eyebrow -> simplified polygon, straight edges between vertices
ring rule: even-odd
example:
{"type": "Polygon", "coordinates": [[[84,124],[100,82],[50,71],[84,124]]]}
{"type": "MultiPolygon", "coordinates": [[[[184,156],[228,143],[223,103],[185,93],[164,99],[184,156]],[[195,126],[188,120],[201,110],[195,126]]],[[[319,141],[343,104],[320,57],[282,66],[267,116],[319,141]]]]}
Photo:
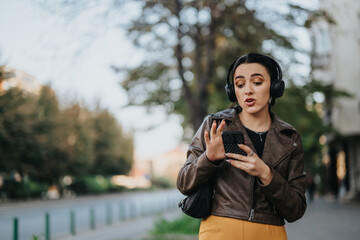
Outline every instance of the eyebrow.
{"type": "MultiPolygon", "coordinates": [[[[251,75],[251,77],[260,76],[264,78],[265,77],[261,74],[259,73],[255,73],[251,75]]],[[[235,79],[235,80],[239,78],[246,78],[242,75],[238,75],[240,76],[236,76],[235,79]]]]}

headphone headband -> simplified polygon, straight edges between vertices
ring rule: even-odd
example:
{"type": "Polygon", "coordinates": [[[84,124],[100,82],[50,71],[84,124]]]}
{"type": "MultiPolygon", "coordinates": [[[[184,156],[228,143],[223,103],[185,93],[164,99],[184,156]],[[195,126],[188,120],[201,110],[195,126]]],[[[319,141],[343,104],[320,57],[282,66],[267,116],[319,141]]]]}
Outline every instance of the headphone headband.
{"type": "MultiPolygon", "coordinates": [[[[232,102],[236,102],[237,101],[234,88],[234,85],[230,79],[230,77],[234,75],[232,74],[235,69],[234,68],[240,64],[237,63],[246,57],[249,57],[250,54],[256,54],[263,57],[267,58],[273,65],[275,68],[277,72],[277,76],[275,79],[271,79],[270,96],[274,98],[278,98],[282,96],[284,92],[285,85],[283,80],[282,79],[282,71],[280,66],[277,61],[270,57],[266,55],[255,53],[249,53],[249,54],[241,56],[233,62],[231,64],[228,70],[226,79],[227,83],[225,87],[226,92],[230,101],[232,102]]],[[[267,68],[269,67],[264,66],[267,68]]],[[[270,69],[267,70],[270,71],[270,69]]]]}
{"type": "MultiPolygon", "coordinates": [[[[282,71],[280,66],[277,61],[270,57],[266,55],[258,54],[260,55],[267,58],[268,59],[273,63],[277,72],[277,78],[273,80],[279,79],[282,79],[282,71]]],[[[241,60],[245,55],[240,57],[231,63],[230,67],[228,69],[227,75],[226,80],[227,78],[227,84],[232,84],[230,80],[230,77],[231,73],[236,69],[233,69],[236,64],[237,66],[237,62],[241,60]]]]}

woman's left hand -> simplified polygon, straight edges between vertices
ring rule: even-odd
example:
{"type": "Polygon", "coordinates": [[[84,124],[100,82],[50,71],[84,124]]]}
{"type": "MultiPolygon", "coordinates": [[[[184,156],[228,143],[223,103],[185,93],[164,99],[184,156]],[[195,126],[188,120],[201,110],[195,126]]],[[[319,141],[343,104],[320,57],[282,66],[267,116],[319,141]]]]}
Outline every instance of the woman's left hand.
{"type": "Polygon", "coordinates": [[[231,153],[227,153],[224,155],[228,158],[232,158],[225,160],[228,162],[233,166],[246,172],[250,175],[254,176],[259,178],[263,185],[267,185],[271,182],[273,175],[272,171],[271,170],[268,165],[265,164],[251,148],[245,145],[241,144],[238,144],[239,148],[246,152],[249,155],[245,156],[240,154],[231,153]]]}

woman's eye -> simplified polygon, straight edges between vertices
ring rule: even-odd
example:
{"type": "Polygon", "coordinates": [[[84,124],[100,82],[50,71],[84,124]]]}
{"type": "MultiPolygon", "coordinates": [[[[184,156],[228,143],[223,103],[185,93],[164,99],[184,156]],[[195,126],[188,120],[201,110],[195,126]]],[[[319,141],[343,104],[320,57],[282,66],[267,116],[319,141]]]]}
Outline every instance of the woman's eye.
{"type": "Polygon", "coordinates": [[[262,84],[262,82],[254,82],[255,85],[258,86],[262,84]]]}
{"type": "Polygon", "coordinates": [[[243,84],[237,84],[238,89],[239,88],[241,88],[245,85],[243,84]]]}

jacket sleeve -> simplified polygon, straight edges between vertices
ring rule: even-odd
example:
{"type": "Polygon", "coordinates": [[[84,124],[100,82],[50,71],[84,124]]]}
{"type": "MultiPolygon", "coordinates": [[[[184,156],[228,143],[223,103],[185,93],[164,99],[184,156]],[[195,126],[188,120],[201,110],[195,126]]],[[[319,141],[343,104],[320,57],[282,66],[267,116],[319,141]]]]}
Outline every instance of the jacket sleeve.
{"type": "Polygon", "coordinates": [[[205,155],[206,146],[204,138],[204,134],[205,128],[208,132],[213,118],[209,115],[203,122],[193,138],[192,142],[189,146],[187,153],[187,159],[184,165],[180,170],[177,179],[177,187],[181,193],[185,195],[189,195],[196,191],[202,185],[211,180],[212,177],[215,173],[217,168],[223,164],[221,163],[217,165],[213,163],[208,160],[206,154],[205,155]]]}
{"type": "Polygon", "coordinates": [[[289,161],[288,170],[288,178],[286,179],[279,174],[276,170],[272,169],[273,174],[273,178],[269,185],[263,186],[262,185],[262,189],[265,194],[267,198],[273,205],[279,214],[283,217],[289,222],[293,222],[301,218],[305,212],[307,206],[306,201],[305,195],[306,187],[306,175],[304,171],[304,159],[303,161],[304,154],[300,134],[296,140],[297,147],[292,154],[289,161]]]}

